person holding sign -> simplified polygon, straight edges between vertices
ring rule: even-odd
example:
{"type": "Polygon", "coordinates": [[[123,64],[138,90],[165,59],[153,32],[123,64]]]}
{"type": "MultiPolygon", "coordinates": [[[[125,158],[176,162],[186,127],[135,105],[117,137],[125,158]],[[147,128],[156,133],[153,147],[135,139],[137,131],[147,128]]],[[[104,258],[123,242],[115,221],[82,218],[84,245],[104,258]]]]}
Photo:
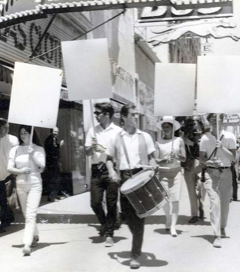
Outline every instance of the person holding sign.
{"type": "MultiPolygon", "coordinates": [[[[109,178],[114,182],[120,182],[121,185],[127,181],[131,176],[143,170],[143,165],[147,165],[151,164],[156,167],[156,164],[153,155],[155,149],[153,141],[149,134],[137,129],[137,123],[138,115],[135,106],[130,104],[122,106],[120,114],[123,125],[123,128],[115,139],[112,138],[107,150],[107,165],[109,173],[109,178]],[[120,173],[120,178],[119,176],[114,168],[114,159],[117,161],[118,169],[120,173]]],[[[136,269],[140,267],[139,257],[141,254],[141,250],[143,241],[144,227],[144,219],[139,218],[134,208],[125,195],[121,193],[121,197],[120,198],[122,213],[125,220],[128,225],[133,237],[132,242],[132,248],[131,252],[132,258],[130,262],[130,266],[132,269],[136,269]]]]}
{"type": "MultiPolygon", "coordinates": [[[[209,128],[205,128],[205,132],[200,141],[200,161],[204,166],[202,173],[202,180],[204,183],[204,188],[209,197],[210,203],[210,218],[215,238],[213,244],[214,247],[219,248],[221,247],[221,238],[226,237],[225,227],[226,228],[229,210],[229,205],[232,195],[232,183],[231,162],[235,160],[236,152],[236,143],[234,135],[231,133],[223,130],[221,131],[219,140],[216,139],[218,132],[217,118],[216,114],[209,114],[208,119],[210,126],[209,128]]],[[[223,113],[220,116],[220,124],[222,127],[223,119],[223,113]]]]}
{"type": "Polygon", "coordinates": [[[177,222],[179,210],[179,203],[181,191],[182,178],[181,167],[181,162],[185,162],[186,158],[185,146],[182,138],[178,137],[174,137],[174,132],[180,128],[180,123],[171,116],[164,116],[161,121],[159,127],[161,131],[161,137],[156,144],[155,160],[159,165],[159,178],[163,183],[170,195],[170,203],[168,202],[163,208],[166,216],[166,230],[170,232],[173,237],[177,237],[177,233],[175,227],[177,222]],[[171,203],[172,209],[172,217],[170,214],[170,205],[171,203]]]}
{"type": "Polygon", "coordinates": [[[92,158],[92,167],[91,188],[90,192],[91,196],[91,206],[101,224],[99,235],[103,237],[106,233],[106,239],[105,246],[110,247],[114,245],[113,237],[116,220],[117,205],[119,186],[117,182],[110,180],[108,176],[108,171],[105,163],[107,158],[106,151],[109,143],[112,138],[115,138],[121,129],[112,122],[112,118],[114,114],[114,110],[111,104],[105,102],[103,103],[95,103],[95,111],[94,113],[99,124],[95,128],[91,128],[87,134],[85,146],[86,148],[86,154],[92,158]],[[107,214],[106,215],[102,205],[103,200],[104,190],[106,194],[107,214]]]}
{"type": "Polygon", "coordinates": [[[12,147],[19,145],[17,137],[8,134],[9,129],[9,125],[7,121],[3,118],[0,118],[0,200],[1,214],[1,218],[0,233],[6,231],[5,227],[9,226],[14,219],[14,216],[12,211],[9,207],[7,201],[6,182],[12,179],[12,175],[9,175],[9,172],[7,171],[7,167],[9,156],[10,151],[12,147]]]}
{"type": "Polygon", "coordinates": [[[20,146],[15,147],[11,149],[9,157],[8,166],[8,171],[13,174],[17,175],[16,184],[17,182],[17,192],[23,213],[26,220],[23,241],[24,245],[23,252],[24,256],[29,256],[31,251],[31,247],[36,246],[39,239],[39,234],[36,223],[37,210],[41,199],[42,191],[42,184],[41,173],[43,172],[45,165],[45,153],[43,147],[41,146],[35,131],[34,130],[32,144],[31,141],[31,127],[25,125],[21,125],[19,131],[19,136],[20,146]]]}

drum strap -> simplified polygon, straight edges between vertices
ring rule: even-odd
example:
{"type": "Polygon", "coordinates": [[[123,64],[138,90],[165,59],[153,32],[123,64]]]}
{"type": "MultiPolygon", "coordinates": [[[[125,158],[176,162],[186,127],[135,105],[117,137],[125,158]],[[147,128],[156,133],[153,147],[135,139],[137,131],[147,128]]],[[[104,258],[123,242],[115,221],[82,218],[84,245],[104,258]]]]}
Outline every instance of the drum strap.
{"type": "MultiPolygon", "coordinates": [[[[138,135],[139,147],[139,151],[140,161],[142,165],[148,165],[148,154],[146,142],[144,137],[140,132],[138,135]]],[[[122,145],[124,153],[125,154],[129,169],[131,169],[129,156],[128,155],[127,149],[125,143],[121,134],[120,132],[117,137],[118,140],[119,138],[119,144],[117,140],[117,146],[120,148],[122,145]]],[[[118,159],[120,159],[119,157],[118,159]]],[[[119,163],[118,164],[119,166],[119,163]]]]}

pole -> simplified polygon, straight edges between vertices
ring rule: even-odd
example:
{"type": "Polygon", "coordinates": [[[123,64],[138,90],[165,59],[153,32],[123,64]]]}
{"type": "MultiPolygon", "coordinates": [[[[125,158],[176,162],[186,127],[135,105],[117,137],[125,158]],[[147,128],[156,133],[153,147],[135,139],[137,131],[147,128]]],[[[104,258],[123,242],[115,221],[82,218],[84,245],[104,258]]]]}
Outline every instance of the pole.
{"type": "Polygon", "coordinates": [[[90,106],[91,118],[93,130],[94,137],[96,137],[95,128],[94,123],[93,108],[92,100],[91,99],[89,100],[90,106]]]}

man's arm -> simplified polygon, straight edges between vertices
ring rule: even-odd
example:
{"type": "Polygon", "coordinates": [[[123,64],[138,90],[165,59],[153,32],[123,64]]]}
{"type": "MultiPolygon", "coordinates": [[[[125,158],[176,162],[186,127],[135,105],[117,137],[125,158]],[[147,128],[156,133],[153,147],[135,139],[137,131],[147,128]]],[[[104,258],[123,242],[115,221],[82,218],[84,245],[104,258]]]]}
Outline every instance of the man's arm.
{"type": "Polygon", "coordinates": [[[114,166],[113,157],[112,157],[108,155],[107,158],[106,162],[106,166],[108,170],[110,180],[114,182],[117,182],[118,183],[120,179],[117,173],[114,168],[114,166]]]}

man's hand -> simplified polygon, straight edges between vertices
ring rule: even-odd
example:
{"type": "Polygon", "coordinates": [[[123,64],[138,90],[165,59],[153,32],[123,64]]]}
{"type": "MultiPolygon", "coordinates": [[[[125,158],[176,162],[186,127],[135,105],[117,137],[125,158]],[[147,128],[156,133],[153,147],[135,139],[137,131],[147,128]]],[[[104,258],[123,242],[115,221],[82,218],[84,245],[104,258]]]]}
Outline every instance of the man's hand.
{"type": "Polygon", "coordinates": [[[216,148],[222,148],[222,142],[219,140],[217,140],[216,143],[216,148]]]}
{"type": "Polygon", "coordinates": [[[96,137],[92,137],[92,147],[94,152],[105,153],[106,149],[105,147],[104,147],[100,144],[98,144],[97,139],[96,137]]]}
{"type": "Polygon", "coordinates": [[[114,170],[113,170],[109,172],[109,177],[112,182],[114,182],[119,183],[120,180],[118,175],[116,171],[114,170]]]}
{"type": "Polygon", "coordinates": [[[221,161],[217,159],[212,159],[214,160],[210,160],[206,161],[206,166],[209,167],[216,167],[216,168],[221,166],[222,164],[222,162],[221,161]]]}

